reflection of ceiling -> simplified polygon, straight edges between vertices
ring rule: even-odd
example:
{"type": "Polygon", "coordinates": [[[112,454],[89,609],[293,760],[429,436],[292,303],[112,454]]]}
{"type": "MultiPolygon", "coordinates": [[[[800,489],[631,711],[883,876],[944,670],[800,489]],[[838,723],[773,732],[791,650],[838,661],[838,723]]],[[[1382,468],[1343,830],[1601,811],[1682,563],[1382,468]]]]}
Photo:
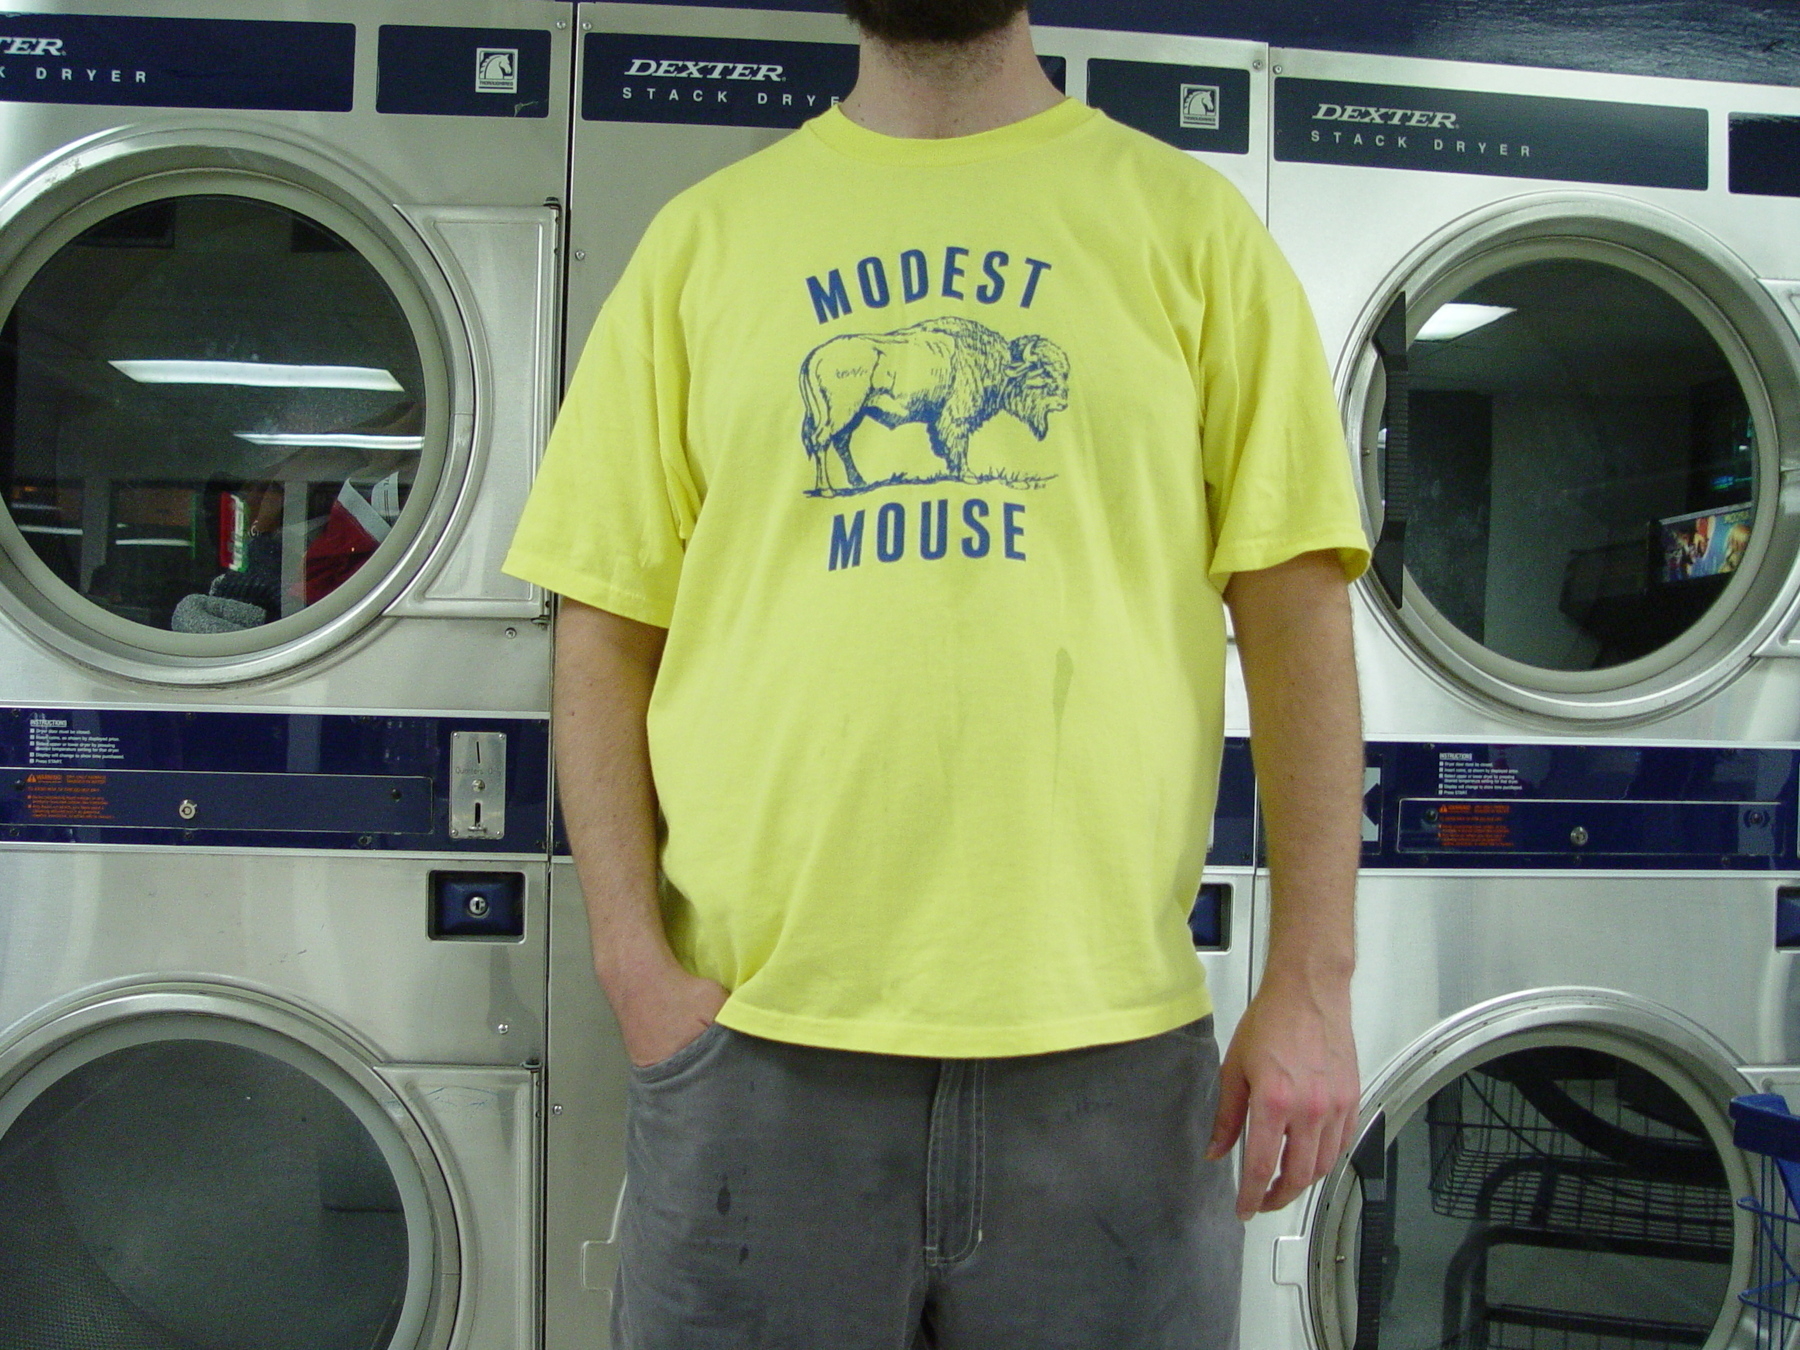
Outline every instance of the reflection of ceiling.
{"type": "MultiPolygon", "coordinates": [[[[4,337],[17,345],[14,474],[47,477],[103,476],[194,481],[266,474],[280,441],[256,448],[238,433],[284,436],[327,434],[418,437],[422,378],[411,326],[384,280],[368,261],[313,223],[271,204],[237,197],[183,197],[120,214],[60,250],[29,282],[5,325],[4,337]]],[[[393,445],[351,446],[333,447],[345,462],[392,458],[393,445]]]]}
{"type": "Polygon", "coordinates": [[[1654,284],[1613,267],[1577,259],[1526,264],[1489,277],[1454,298],[1456,302],[1510,307],[1517,312],[1445,342],[1415,342],[1409,353],[1414,388],[1503,394],[1665,398],[1728,374],[1730,367],[1718,345],[1686,308],[1654,284]]]}

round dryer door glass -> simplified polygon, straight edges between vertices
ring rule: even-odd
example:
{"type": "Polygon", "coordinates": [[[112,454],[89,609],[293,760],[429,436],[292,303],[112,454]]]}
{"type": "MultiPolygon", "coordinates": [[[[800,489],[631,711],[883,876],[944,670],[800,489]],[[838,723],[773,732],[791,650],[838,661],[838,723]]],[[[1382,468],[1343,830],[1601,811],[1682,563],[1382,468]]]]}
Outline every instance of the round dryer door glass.
{"type": "Polygon", "coordinates": [[[381,547],[408,502],[420,467],[427,411],[422,360],[412,325],[382,274],[336,231],[307,215],[272,202],[234,195],[193,195],[151,201],[95,223],[58,249],[25,284],[0,330],[0,491],[22,540],[61,585],[128,626],[185,634],[240,634],[298,615],[345,588],[381,547]]]}
{"type": "Polygon", "coordinates": [[[389,1345],[410,1295],[408,1204],[366,1118],[323,1082],[276,1053],[208,1040],[176,1039],[130,1045],[81,1062],[42,1087],[0,1136],[0,1346],[54,1349],[105,1345],[115,1350],[381,1350],[389,1345]]]}
{"type": "Polygon", "coordinates": [[[1579,1346],[1662,1350],[1708,1343],[1726,1307],[1733,1306],[1734,1195],[1718,1148],[1688,1100],[1650,1070],[1605,1050],[1574,1045],[1540,1045],[1497,1054],[1441,1086],[1385,1139],[1386,1209],[1363,1200],[1357,1242],[1382,1259],[1345,1263],[1361,1270],[1354,1307],[1377,1303],[1381,1350],[1579,1346]]]}
{"type": "MultiPolygon", "coordinates": [[[[1541,257],[1494,272],[1411,315],[1407,411],[1412,507],[1403,553],[1410,581],[1446,622],[1482,649],[1526,666],[1556,672],[1596,671],[1638,660],[1670,645],[1698,623],[1730,584],[1758,526],[1755,421],[1727,353],[1688,307],[1658,284],[1610,262],[1574,257],[1541,257]]],[[[1390,374],[1383,442],[1393,439],[1395,381],[1390,374]]]]}

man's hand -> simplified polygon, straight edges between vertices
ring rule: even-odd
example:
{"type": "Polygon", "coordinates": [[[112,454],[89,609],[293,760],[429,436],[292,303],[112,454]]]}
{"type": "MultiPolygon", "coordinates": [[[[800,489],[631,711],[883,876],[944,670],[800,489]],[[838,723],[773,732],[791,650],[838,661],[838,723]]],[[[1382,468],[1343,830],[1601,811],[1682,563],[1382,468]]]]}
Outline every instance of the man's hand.
{"type": "Polygon", "coordinates": [[[653,979],[638,979],[628,988],[617,985],[609,989],[630,1063],[642,1069],[678,1053],[712,1024],[729,993],[718,983],[690,974],[677,965],[653,979]]]}
{"type": "Polygon", "coordinates": [[[1360,1096],[1355,1048],[1350,1030],[1348,989],[1341,981],[1328,977],[1316,982],[1269,972],[1241,1020],[1222,1065],[1219,1106],[1207,1155],[1210,1160],[1224,1156],[1243,1134],[1245,1141],[1237,1212],[1240,1220],[1284,1207],[1312,1183],[1326,1175],[1353,1138],[1360,1096]]]}

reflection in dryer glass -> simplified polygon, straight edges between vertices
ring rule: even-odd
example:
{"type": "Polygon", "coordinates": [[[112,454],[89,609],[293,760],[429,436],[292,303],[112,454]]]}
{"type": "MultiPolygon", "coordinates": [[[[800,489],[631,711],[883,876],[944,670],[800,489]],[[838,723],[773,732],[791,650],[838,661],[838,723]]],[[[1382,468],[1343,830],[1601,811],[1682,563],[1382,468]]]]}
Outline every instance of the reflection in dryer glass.
{"type": "Polygon", "coordinates": [[[1514,1051],[1471,1069],[1444,1087],[1394,1137],[1388,1162],[1394,1218],[1383,1269],[1385,1289],[1359,1293],[1381,1300],[1381,1350],[1552,1350],[1660,1350],[1705,1344],[1725,1306],[1735,1302],[1730,1280],[1734,1209],[1721,1160],[1693,1109],[1665,1082],[1640,1066],[1599,1050],[1551,1045],[1514,1051]]]}
{"type": "Polygon", "coordinates": [[[37,556],[64,585],[124,619],[155,628],[198,633],[238,632],[293,614],[330,594],[361,567],[390,531],[411,490],[421,455],[424,393],[419,353],[405,314],[375,268],[339,236],[314,220],[267,202],[232,196],[188,196],[162,200],[112,216],[67,243],[29,280],[0,331],[0,487],[14,523],[37,556]]]}
{"type": "Polygon", "coordinates": [[[1662,288],[1618,267],[1580,259],[1529,262],[1487,276],[1429,315],[1410,349],[1413,503],[1404,556],[1410,577],[1447,621],[1494,653],[1539,668],[1568,672],[1611,667],[1648,655],[1684,634],[1715,603],[1744,554],[1754,528],[1755,436],[1748,404],[1723,350],[1688,309],[1662,288]]]}
{"type": "Polygon", "coordinates": [[[301,1070],[257,1051],[215,1042],[173,1039],[106,1053],[59,1079],[27,1107],[0,1141],[0,1344],[12,1350],[378,1350],[386,1346],[404,1300],[409,1265],[406,1220],[392,1174],[367,1130],[331,1091],[301,1070]]]}

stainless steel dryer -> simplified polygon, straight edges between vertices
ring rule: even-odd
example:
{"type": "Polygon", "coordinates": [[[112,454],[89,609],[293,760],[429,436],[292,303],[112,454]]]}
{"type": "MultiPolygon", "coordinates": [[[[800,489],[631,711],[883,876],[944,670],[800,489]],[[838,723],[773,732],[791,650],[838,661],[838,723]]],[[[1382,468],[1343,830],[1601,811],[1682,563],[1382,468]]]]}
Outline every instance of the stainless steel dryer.
{"type": "Polygon", "coordinates": [[[0,17],[0,881],[0,1344],[188,1350],[221,1345],[395,1350],[538,1345],[548,846],[548,640],[541,595],[497,572],[556,395],[559,221],[571,49],[568,7],[543,0],[447,0],[430,8],[327,0],[280,5],[278,22],[215,3],[29,3],[0,17]]]}
{"type": "Polygon", "coordinates": [[[1800,103],[1792,90],[1275,50],[1270,224],[1311,292],[1336,372],[1378,558],[1356,601],[1369,747],[1356,1026],[1366,1083],[1363,1133],[1355,1157],[1296,1209],[1252,1224],[1246,1274],[1245,1344],[1324,1348],[1737,1345],[1750,1227],[1730,1203],[1749,1186],[1723,1108],[1748,1083],[1791,1081],[1800,1048],[1782,883],[1794,878],[1800,671],[1790,658],[1800,522],[1792,481],[1800,439],[1800,354],[1793,301],[1800,205],[1785,182],[1800,103]]]}
{"type": "MultiPolygon", "coordinates": [[[[571,371],[594,318],[652,216],[671,196],[718,168],[773,142],[850,91],[856,75],[855,31],[840,17],[786,12],[587,2],[576,7],[579,44],[570,200],[567,370],[571,371]]],[[[549,1097],[552,1104],[547,1133],[546,1336],[550,1347],[604,1344],[615,1258],[612,1241],[623,1172],[623,1107],[627,1073],[610,1016],[593,977],[586,919],[575,871],[562,845],[552,868],[549,1097]]],[[[1260,212],[1266,199],[1267,86],[1260,76],[1267,53],[1255,43],[1040,27],[1034,31],[1047,71],[1069,93],[1201,157],[1231,180],[1260,212]]],[[[1234,678],[1227,691],[1228,747],[1207,877],[1190,925],[1213,990],[1221,1033],[1228,1036],[1247,1001],[1251,961],[1254,809],[1242,691],[1234,678]]]]}

